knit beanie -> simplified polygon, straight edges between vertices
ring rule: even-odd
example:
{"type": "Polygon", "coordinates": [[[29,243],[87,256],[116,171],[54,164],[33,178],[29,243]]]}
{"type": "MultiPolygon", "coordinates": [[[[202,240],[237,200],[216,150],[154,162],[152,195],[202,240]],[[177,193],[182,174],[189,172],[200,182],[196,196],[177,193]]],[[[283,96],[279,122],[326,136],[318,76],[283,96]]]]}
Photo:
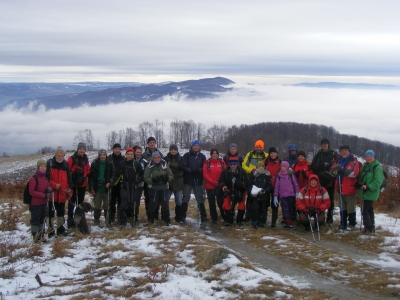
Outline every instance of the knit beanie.
{"type": "Polygon", "coordinates": [[[373,150],[368,150],[365,152],[365,156],[370,155],[374,157],[375,160],[376,156],[373,150]]]}
{"type": "Polygon", "coordinates": [[[230,158],[229,156],[228,165],[236,164],[239,164],[238,157],[234,156],[231,156],[230,158]]]}
{"type": "Polygon", "coordinates": [[[298,151],[297,157],[298,156],[304,156],[302,157],[306,158],[306,153],[303,151],[298,151]]]}
{"type": "Polygon", "coordinates": [[[131,147],[130,147],[126,149],[126,153],[130,152],[134,152],[133,148],[131,147]]]}
{"type": "Polygon", "coordinates": [[[65,152],[61,146],[58,146],[56,150],[55,151],[55,155],[61,154],[65,155],[65,152]]]}
{"type": "Polygon", "coordinates": [[[281,166],[282,167],[286,167],[284,168],[289,169],[290,165],[289,166],[289,162],[286,161],[282,161],[281,166]]]}
{"type": "Polygon", "coordinates": [[[260,162],[257,162],[256,167],[259,168],[257,167],[261,167],[265,168],[265,165],[263,161],[258,161],[260,162]]]}
{"type": "Polygon", "coordinates": [[[99,157],[101,153],[102,153],[107,155],[107,151],[105,149],[101,149],[98,151],[98,155],[99,157]]]}
{"type": "Polygon", "coordinates": [[[122,149],[121,144],[117,143],[115,143],[112,148],[114,150],[116,148],[120,148],[121,150],[121,147],[122,149]]]}
{"type": "Polygon", "coordinates": [[[161,157],[160,153],[158,151],[154,151],[152,154],[152,158],[159,157],[161,157]]]}
{"type": "Polygon", "coordinates": [[[229,149],[234,148],[237,150],[238,148],[237,144],[233,143],[229,145],[229,149]]]}
{"type": "Polygon", "coordinates": [[[37,168],[38,168],[42,165],[46,165],[46,163],[43,159],[39,159],[37,162],[37,168]]]}
{"type": "Polygon", "coordinates": [[[330,145],[330,141],[328,139],[324,138],[323,138],[320,143],[321,145],[326,143],[326,144],[330,145]]]}
{"type": "Polygon", "coordinates": [[[84,148],[86,151],[86,144],[84,142],[80,142],[77,147],[77,151],[78,150],[82,148],[84,148]]]}
{"type": "Polygon", "coordinates": [[[193,147],[195,145],[199,145],[200,147],[200,142],[198,140],[194,140],[192,143],[191,147],[193,147]]]}
{"type": "Polygon", "coordinates": [[[178,149],[177,145],[173,144],[171,144],[169,148],[169,150],[174,150],[178,151],[178,149]]]}
{"type": "Polygon", "coordinates": [[[276,147],[270,147],[268,151],[269,155],[271,152],[274,152],[278,154],[278,151],[276,147]]]}
{"type": "Polygon", "coordinates": [[[148,143],[152,141],[156,142],[156,139],[153,137],[149,137],[147,140],[147,144],[150,144],[148,143]]]}
{"type": "Polygon", "coordinates": [[[260,148],[264,149],[264,142],[261,140],[257,140],[255,143],[254,147],[262,147],[260,148]]]}
{"type": "Polygon", "coordinates": [[[349,151],[350,152],[351,152],[350,147],[347,145],[344,145],[340,146],[340,147],[339,151],[343,149],[348,149],[349,151]]]}

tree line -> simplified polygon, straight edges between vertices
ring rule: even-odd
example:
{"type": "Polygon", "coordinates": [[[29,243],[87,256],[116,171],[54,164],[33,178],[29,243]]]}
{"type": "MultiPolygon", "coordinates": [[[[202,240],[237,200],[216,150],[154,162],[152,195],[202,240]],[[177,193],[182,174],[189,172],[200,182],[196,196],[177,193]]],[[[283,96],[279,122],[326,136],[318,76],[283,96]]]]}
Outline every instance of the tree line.
{"type": "MultiPolygon", "coordinates": [[[[128,127],[124,129],[111,131],[106,134],[107,149],[111,150],[114,143],[120,143],[123,149],[137,145],[144,147],[147,145],[147,138],[151,136],[156,138],[158,147],[167,147],[171,144],[175,144],[182,149],[190,148],[192,141],[196,139],[200,141],[203,149],[208,150],[215,147],[225,153],[233,142],[238,145],[239,151],[243,154],[253,149],[255,141],[259,139],[264,140],[266,151],[271,146],[277,147],[281,158],[288,155],[288,144],[296,144],[300,150],[305,151],[310,160],[320,148],[320,142],[322,138],[330,139],[331,149],[337,149],[344,144],[349,145],[352,153],[362,157],[368,149],[374,150],[379,161],[385,164],[396,166],[400,166],[400,148],[390,144],[358,137],[354,135],[341,134],[332,127],[314,124],[306,124],[291,122],[267,122],[250,125],[233,126],[229,127],[215,124],[208,128],[203,123],[197,123],[192,120],[175,120],[167,124],[163,121],[147,122],[140,123],[136,128],[128,127]]],[[[101,148],[99,139],[95,140],[90,129],[86,129],[79,132],[74,138],[73,145],[75,146],[82,141],[86,143],[88,150],[95,150],[101,148]]]]}

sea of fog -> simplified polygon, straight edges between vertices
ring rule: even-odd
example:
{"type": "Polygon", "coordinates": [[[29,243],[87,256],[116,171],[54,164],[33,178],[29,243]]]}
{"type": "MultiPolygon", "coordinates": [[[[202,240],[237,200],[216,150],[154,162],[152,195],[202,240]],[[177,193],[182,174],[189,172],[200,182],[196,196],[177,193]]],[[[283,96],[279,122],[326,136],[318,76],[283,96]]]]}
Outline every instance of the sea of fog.
{"type": "MultiPolygon", "coordinates": [[[[257,85],[235,84],[233,90],[213,99],[188,100],[177,97],[164,97],[158,101],[141,103],[133,102],[93,107],[85,106],[55,110],[48,110],[42,106],[39,110],[19,109],[10,106],[0,112],[0,155],[4,152],[11,155],[35,153],[40,148],[46,146],[56,147],[60,145],[71,150],[74,137],[80,130],[88,129],[92,131],[95,140],[99,139],[102,147],[106,147],[106,134],[113,130],[120,130],[129,127],[133,128],[145,121],[153,121],[157,119],[167,124],[174,120],[192,120],[203,123],[208,127],[222,124],[227,126],[265,122],[286,122],[315,123],[333,127],[341,133],[351,134],[400,146],[400,124],[398,111],[400,96],[400,90],[368,89],[352,89],[314,88],[298,86],[272,85],[257,85]]],[[[168,132],[168,125],[163,131],[168,132]]]]}

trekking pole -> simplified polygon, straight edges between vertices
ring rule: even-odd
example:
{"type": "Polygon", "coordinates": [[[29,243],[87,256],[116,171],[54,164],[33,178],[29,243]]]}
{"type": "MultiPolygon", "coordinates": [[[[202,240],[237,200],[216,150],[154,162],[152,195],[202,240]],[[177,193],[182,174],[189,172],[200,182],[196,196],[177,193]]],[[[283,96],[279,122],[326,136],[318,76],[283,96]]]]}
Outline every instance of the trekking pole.
{"type": "Polygon", "coordinates": [[[315,215],[315,219],[317,228],[318,236],[319,242],[320,240],[320,232],[319,223],[319,219],[316,213],[315,215]]]}
{"type": "Polygon", "coordinates": [[[106,217],[105,215],[106,221],[106,227],[109,227],[110,225],[109,221],[110,223],[110,188],[106,189],[109,191],[107,192],[108,198],[108,207],[106,217]]]}
{"type": "Polygon", "coordinates": [[[310,228],[312,235],[312,237],[315,244],[316,241],[314,235],[314,234],[311,221],[310,214],[309,212],[307,215],[309,223],[310,228]]]}
{"type": "Polygon", "coordinates": [[[338,176],[339,186],[339,191],[340,207],[341,221],[342,229],[342,233],[344,233],[344,222],[345,222],[343,213],[342,200],[342,195],[341,182],[340,175],[338,176]]]}
{"type": "Polygon", "coordinates": [[[58,221],[54,222],[54,219],[58,220],[57,219],[55,207],[54,200],[54,191],[52,191],[52,206],[53,216],[52,225],[49,221],[49,226],[48,230],[50,230],[50,224],[51,225],[51,227],[54,231],[54,235],[56,236],[57,232],[57,222],[58,221]]]}
{"type": "Polygon", "coordinates": [[[195,198],[197,203],[198,215],[198,227],[200,227],[201,222],[200,207],[200,203],[198,197],[198,179],[196,179],[198,178],[194,179],[195,194],[195,198]]]}
{"type": "Polygon", "coordinates": [[[363,212],[364,196],[364,189],[363,191],[362,195],[363,193],[362,199],[363,197],[361,207],[361,215],[360,220],[361,218],[360,225],[360,231],[362,231],[363,219],[363,212]]]}

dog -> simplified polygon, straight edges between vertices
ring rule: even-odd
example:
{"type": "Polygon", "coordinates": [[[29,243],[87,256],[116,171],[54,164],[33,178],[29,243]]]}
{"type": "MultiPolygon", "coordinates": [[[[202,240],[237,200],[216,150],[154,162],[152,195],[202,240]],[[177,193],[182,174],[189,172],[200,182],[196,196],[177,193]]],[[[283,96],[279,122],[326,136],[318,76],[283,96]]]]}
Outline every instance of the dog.
{"type": "Polygon", "coordinates": [[[74,220],[75,228],[76,232],[80,232],[84,234],[90,234],[90,230],[86,220],[86,218],[85,214],[88,212],[92,212],[93,208],[91,204],[87,202],[84,202],[79,205],[75,207],[74,220]]]}

